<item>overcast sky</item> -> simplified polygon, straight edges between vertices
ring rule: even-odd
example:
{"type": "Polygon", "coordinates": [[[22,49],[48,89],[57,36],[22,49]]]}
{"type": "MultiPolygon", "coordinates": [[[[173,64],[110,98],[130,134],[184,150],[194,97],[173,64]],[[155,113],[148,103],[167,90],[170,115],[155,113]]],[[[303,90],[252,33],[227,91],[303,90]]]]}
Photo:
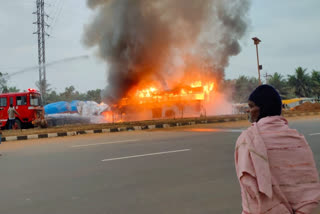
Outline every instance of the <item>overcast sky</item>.
{"type": "MultiPolygon", "coordinates": [[[[226,70],[226,78],[231,79],[244,75],[257,77],[256,56],[255,47],[251,38],[257,36],[263,41],[259,46],[260,63],[263,67],[262,75],[280,72],[285,76],[293,73],[298,66],[306,67],[310,73],[314,69],[320,71],[320,12],[320,0],[270,0],[266,1],[254,0],[250,11],[250,28],[245,38],[241,41],[242,51],[239,55],[232,58],[229,66],[226,70]]],[[[94,89],[106,87],[106,65],[94,56],[94,50],[85,48],[81,42],[84,25],[88,24],[93,14],[86,6],[86,0],[46,0],[46,11],[51,17],[47,21],[51,27],[47,30],[50,35],[47,39],[46,48],[46,58],[48,63],[67,58],[82,56],[90,56],[87,58],[81,57],[77,60],[52,65],[47,68],[47,78],[49,83],[54,90],[61,92],[67,87],[71,85],[75,86],[76,90],[83,92],[94,89]]],[[[37,27],[32,24],[37,18],[31,13],[35,11],[35,0],[0,0],[0,72],[11,74],[36,66],[38,61],[37,44],[37,36],[33,34],[37,27]]],[[[9,86],[15,86],[22,90],[35,86],[35,82],[39,77],[37,69],[30,69],[25,72],[10,77],[8,82],[9,86]]]]}

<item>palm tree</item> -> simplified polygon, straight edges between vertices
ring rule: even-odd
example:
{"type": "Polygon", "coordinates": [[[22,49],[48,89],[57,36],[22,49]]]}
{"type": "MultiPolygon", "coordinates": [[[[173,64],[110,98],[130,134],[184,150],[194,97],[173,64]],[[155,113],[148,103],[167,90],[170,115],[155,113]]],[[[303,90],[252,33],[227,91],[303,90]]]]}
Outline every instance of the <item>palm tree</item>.
{"type": "Polygon", "coordinates": [[[310,83],[311,85],[311,80],[310,76],[306,73],[307,69],[303,69],[302,67],[298,67],[295,71],[295,75],[289,75],[288,78],[288,83],[290,87],[294,88],[295,94],[298,97],[307,97],[311,95],[311,90],[310,83]]]}
{"type": "Polygon", "coordinates": [[[279,93],[282,98],[288,98],[290,89],[289,91],[288,85],[286,81],[282,75],[276,72],[268,79],[268,84],[272,85],[279,93]]]}
{"type": "Polygon", "coordinates": [[[314,69],[311,75],[311,83],[312,91],[313,95],[317,97],[319,100],[320,98],[320,71],[316,71],[314,69]]]}
{"type": "Polygon", "coordinates": [[[233,100],[236,102],[247,102],[248,98],[250,94],[259,84],[259,83],[258,79],[253,77],[249,79],[248,77],[244,76],[240,76],[236,81],[234,88],[233,100]]]}

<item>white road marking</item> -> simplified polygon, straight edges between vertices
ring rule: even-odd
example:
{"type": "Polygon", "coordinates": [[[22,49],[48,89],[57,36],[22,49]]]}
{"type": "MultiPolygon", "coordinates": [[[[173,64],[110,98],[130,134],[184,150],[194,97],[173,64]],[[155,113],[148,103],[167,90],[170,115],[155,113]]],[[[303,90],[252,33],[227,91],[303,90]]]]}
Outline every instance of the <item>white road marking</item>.
{"type": "Polygon", "coordinates": [[[173,153],[184,152],[190,151],[192,149],[185,149],[181,150],[167,151],[163,152],[153,153],[138,155],[130,156],[115,158],[107,159],[102,160],[102,162],[104,162],[118,160],[128,159],[141,157],[150,156],[160,155],[173,153]]]}
{"type": "Polygon", "coordinates": [[[241,133],[246,129],[231,129],[227,131],[226,132],[238,133],[241,133]]]}
{"type": "Polygon", "coordinates": [[[311,133],[313,134],[308,134],[311,136],[320,135],[320,133],[311,133]]]}
{"type": "Polygon", "coordinates": [[[233,133],[240,133],[244,131],[246,129],[227,129],[211,128],[193,128],[191,129],[187,129],[187,131],[196,132],[215,132],[220,133],[218,132],[233,133]]]}
{"type": "Polygon", "coordinates": [[[109,142],[101,143],[91,144],[79,145],[71,146],[72,148],[87,147],[91,146],[104,145],[118,143],[131,142],[135,142],[140,140],[138,139],[132,139],[134,140],[129,140],[117,141],[109,142]]]}

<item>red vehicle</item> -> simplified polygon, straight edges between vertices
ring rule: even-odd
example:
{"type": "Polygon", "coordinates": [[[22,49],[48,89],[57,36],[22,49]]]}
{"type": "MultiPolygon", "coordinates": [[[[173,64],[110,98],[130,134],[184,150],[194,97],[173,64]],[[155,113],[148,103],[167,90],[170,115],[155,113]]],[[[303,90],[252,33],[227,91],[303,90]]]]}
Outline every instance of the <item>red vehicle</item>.
{"type": "Polygon", "coordinates": [[[20,115],[16,115],[16,128],[30,128],[43,123],[44,117],[44,109],[41,103],[41,94],[37,90],[29,88],[27,92],[22,92],[6,93],[0,94],[0,128],[3,129],[7,128],[8,124],[8,115],[7,111],[11,103],[14,107],[19,114],[20,115]]]}

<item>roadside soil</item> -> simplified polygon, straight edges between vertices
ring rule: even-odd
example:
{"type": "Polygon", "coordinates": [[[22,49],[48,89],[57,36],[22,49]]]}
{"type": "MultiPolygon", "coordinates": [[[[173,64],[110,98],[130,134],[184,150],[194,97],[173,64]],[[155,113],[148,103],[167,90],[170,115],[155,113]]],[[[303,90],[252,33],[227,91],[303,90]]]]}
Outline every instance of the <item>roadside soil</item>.
{"type": "Polygon", "coordinates": [[[302,104],[293,108],[293,111],[305,111],[303,112],[312,111],[320,111],[320,103],[316,103],[306,102],[302,104]]]}

